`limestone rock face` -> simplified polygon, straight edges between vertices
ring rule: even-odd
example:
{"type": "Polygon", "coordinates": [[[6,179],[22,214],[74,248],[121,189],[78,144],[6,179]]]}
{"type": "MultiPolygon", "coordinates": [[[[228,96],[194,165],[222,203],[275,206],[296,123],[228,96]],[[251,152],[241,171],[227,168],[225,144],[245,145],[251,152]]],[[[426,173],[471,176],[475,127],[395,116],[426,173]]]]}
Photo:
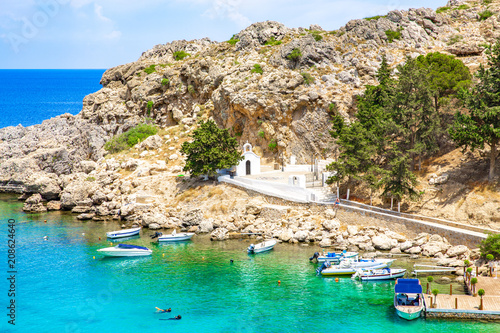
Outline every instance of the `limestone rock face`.
{"type": "Polygon", "coordinates": [[[471,251],[465,246],[463,245],[459,245],[457,246],[451,247],[447,250],[446,254],[450,257],[456,257],[471,251]]]}
{"type": "Polygon", "coordinates": [[[322,226],[328,231],[335,231],[339,229],[340,228],[340,224],[338,220],[326,220],[322,222],[322,226]]]}

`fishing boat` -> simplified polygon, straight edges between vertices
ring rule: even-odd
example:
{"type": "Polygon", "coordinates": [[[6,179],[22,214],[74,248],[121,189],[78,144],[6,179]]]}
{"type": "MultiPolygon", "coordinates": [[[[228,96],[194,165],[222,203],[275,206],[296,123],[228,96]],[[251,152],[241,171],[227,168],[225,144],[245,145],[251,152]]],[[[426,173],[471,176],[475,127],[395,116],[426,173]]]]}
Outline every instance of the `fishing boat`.
{"type": "Polygon", "coordinates": [[[259,253],[268,251],[272,250],[277,243],[277,240],[271,239],[273,240],[269,240],[256,244],[257,245],[252,244],[247,248],[247,252],[250,253],[259,253]]]}
{"type": "Polygon", "coordinates": [[[186,241],[191,239],[195,233],[177,233],[175,229],[171,234],[164,234],[160,232],[157,232],[153,235],[150,237],[153,239],[157,237],[159,242],[169,242],[186,241]]]}
{"type": "Polygon", "coordinates": [[[145,247],[135,245],[123,244],[118,244],[117,246],[100,249],[96,250],[106,256],[117,257],[123,257],[144,256],[151,255],[153,251],[145,247]]]}
{"type": "Polygon", "coordinates": [[[320,256],[319,252],[315,252],[314,255],[308,260],[313,261],[315,258],[318,263],[321,262],[329,261],[333,263],[338,263],[343,260],[347,258],[352,258],[356,257],[360,253],[356,252],[348,252],[344,251],[340,253],[330,252],[324,253],[320,256]]]}
{"type": "Polygon", "coordinates": [[[107,232],[106,234],[107,238],[114,239],[118,238],[134,236],[134,235],[138,235],[141,229],[141,227],[135,227],[137,228],[123,229],[123,230],[107,232]]]}
{"type": "Polygon", "coordinates": [[[387,267],[382,269],[361,269],[357,270],[355,274],[350,278],[354,279],[358,279],[362,281],[385,280],[400,278],[404,276],[406,272],[406,269],[402,269],[394,268],[392,269],[387,267]]]}
{"type": "Polygon", "coordinates": [[[393,260],[389,259],[376,259],[364,262],[356,262],[349,259],[342,261],[337,265],[333,265],[328,261],[324,262],[317,270],[317,273],[321,273],[321,275],[326,276],[349,275],[355,274],[357,270],[361,268],[382,269],[390,266],[393,260]]]}
{"type": "Polygon", "coordinates": [[[413,320],[420,317],[421,313],[425,306],[424,302],[424,298],[422,292],[422,287],[418,279],[403,279],[401,278],[396,280],[394,302],[394,306],[398,315],[402,318],[408,320],[413,320]]]}

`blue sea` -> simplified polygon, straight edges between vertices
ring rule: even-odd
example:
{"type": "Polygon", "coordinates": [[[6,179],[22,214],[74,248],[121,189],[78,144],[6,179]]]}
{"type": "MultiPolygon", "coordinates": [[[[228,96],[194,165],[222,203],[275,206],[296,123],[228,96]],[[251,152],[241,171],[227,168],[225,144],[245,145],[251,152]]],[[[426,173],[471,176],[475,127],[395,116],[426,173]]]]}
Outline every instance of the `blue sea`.
{"type": "Polygon", "coordinates": [[[0,70],[0,128],[8,126],[16,126],[20,124],[24,126],[39,124],[44,120],[66,113],[76,114],[81,111],[83,98],[89,94],[95,92],[101,88],[100,79],[105,70],[0,70]]]}
{"type": "MultiPolygon", "coordinates": [[[[22,212],[22,203],[13,196],[0,194],[0,288],[0,332],[52,333],[143,332],[271,333],[276,332],[370,332],[377,333],[400,332],[424,332],[489,333],[500,332],[500,323],[418,319],[408,323],[397,316],[392,305],[394,282],[362,283],[346,278],[334,279],[315,276],[315,267],[307,260],[318,247],[286,244],[278,244],[272,252],[253,256],[245,252],[251,240],[231,240],[223,242],[211,242],[208,236],[195,235],[190,243],[159,245],[150,241],[148,229],[126,243],[147,246],[153,250],[153,256],[145,258],[105,258],[96,251],[111,244],[105,237],[105,232],[121,228],[117,222],[79,222],[68,212],[54,212],[38,215],[27,215],[22,212]],[[157,313],[156,308],[172,308],[172,313],[157,313]],[[8,226],[8,219],[16,220],[14,228],[8,226]],[[8,323],[13,312],[15,326],[8,323]],[[182,320],[167,320],[181,314],[182,320]],[[8,308],[12,301],[16,307],[12,310],[8,308]]],[[[37,124],[46,119],[65,112],[79,113],[83,96],[99,89],[99,80],[103,71],[0,71],[0,106],[2,114],[0,126],[37,124]]],[[[393,265],[410,268],[412,263],[398,261],[393,265]]],[[[448,291],[449,285],[435,285],[444,293],[448,291]]]]}

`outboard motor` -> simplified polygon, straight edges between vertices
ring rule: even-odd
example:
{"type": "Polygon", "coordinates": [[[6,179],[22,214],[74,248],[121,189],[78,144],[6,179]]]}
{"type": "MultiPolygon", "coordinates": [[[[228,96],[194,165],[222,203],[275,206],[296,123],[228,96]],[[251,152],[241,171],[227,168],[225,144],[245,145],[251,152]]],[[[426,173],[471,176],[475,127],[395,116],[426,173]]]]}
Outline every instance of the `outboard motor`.
{"type": "Polygon", "coordinates": [[[250,253],[254,251],[255,246],[256,245],[252,244],[248,247],[247,251],[250,253]]]}
{"type": "Polygon", "coordinates": [[[310,261],[313,261],[315,259],[316,259],[316,261],[319,256],[319,252],[315,252],[312,257],[309,258],[310,261]]]}
{"type": "Polygon", "coordinates": [[[325,261],[316,271],[319,275],[325,268],[327,268],[331,267],[331,263],[329,261],[325,261]]]}
{"type": "Polygon", "coordinates": [[[157,231],[154,233],[156,234],[150,235],[151,239],[152,239],[162,236],[162,233],[157,231]]]}

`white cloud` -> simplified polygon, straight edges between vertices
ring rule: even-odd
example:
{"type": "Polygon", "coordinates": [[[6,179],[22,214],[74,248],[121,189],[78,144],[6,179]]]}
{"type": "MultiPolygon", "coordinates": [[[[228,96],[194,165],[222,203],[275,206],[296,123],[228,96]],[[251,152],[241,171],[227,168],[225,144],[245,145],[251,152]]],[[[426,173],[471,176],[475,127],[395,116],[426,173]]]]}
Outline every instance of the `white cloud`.
{"type": "Polygon", "coordinates": [[[245,27],[251,24],[253,22],[241,13],[239,9],[243,1],[239,0],[215,0],[212,5],[203,15],[213,19],[217,18],[222,19],[228,19],[239,25],[241,27],[245,27]]]}
{"type": "Polygon", "coordinates": [[[119,39],[121,37],[122,33],[120,31],[116,30],[115,30],[110,33],[105,35],[103,35],[104,40],[105,39],[119,39]]]}
{"type": "Polygon", "coordinates": [[[101,21],[106,22],[113,22],[109,18],[104,16],[103,13],[103,7],[97,4],[94,4],[94,11],[96,15],[101,21]]]}

